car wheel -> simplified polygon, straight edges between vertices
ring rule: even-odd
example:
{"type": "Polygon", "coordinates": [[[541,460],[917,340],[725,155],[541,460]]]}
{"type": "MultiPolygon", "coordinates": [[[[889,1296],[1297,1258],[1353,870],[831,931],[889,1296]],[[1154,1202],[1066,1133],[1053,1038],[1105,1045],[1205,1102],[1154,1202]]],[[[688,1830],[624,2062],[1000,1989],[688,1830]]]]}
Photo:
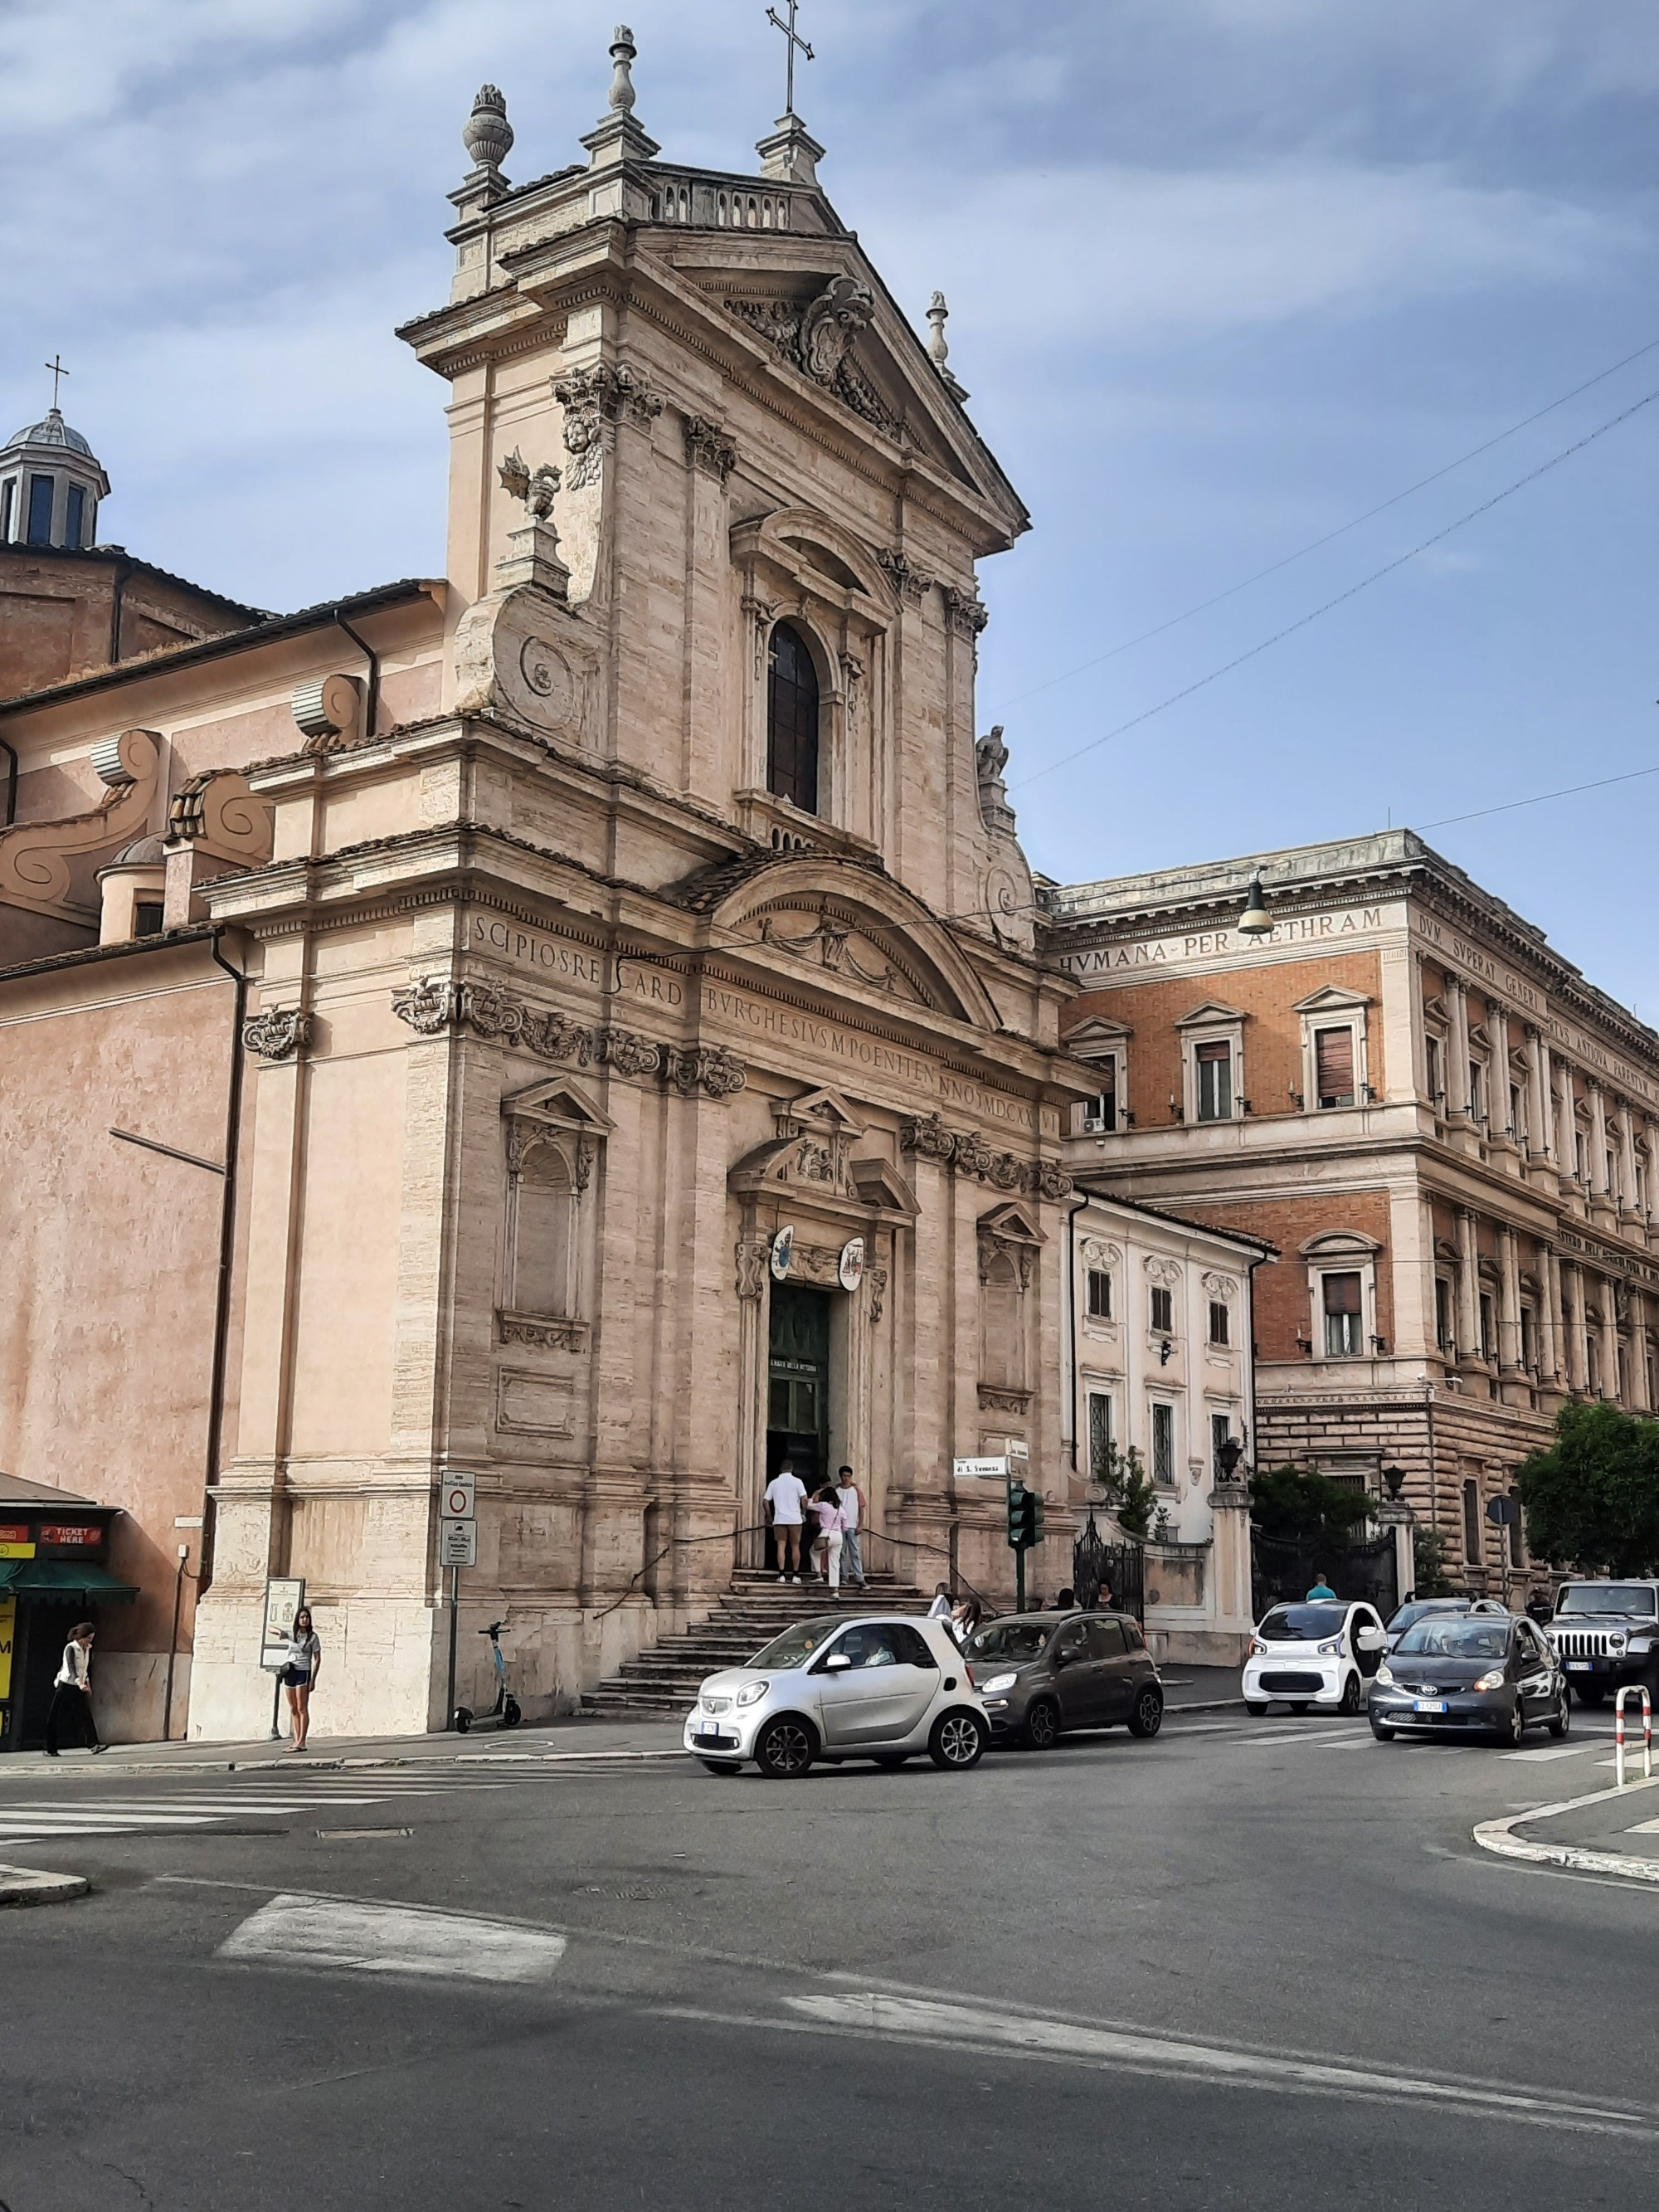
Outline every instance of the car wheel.
{"type": "Polygon", "coordinates": [[[978,1764],[988,1744],[988,1729],[975,1714],[964,1709],[945,1712],[935,1723],[929,1739],[928,1750],[933,1763],[940,1769],[964,1771],[978,1764]]]}
{"type": "Polygon", "coordinates": [[[455,1711],[453,1723],[455,1732],[464,1735],[469,1731],[471,1725],[473,1717],[470,1709],[461,1708],[455,1711]]]}
{"type": "Polygon", "coordinates": [[[505,1729],[519,1727],[522,1717],[521,1710],[516,1700],[510,1697],[505,1701],[501,1718],[501,1725],[505,1729]]]}
{"type": "Polygon", "coordinates": [[[1132,1709],[1128,1723],[1130,1732],[1138,1738],[1148,1739],[1157,1736],[1161,1727],[1164,1711],[1162,1692],[1155,1686],[1147,1684],[1138,1694],[1132,1709]]]}
{"type": "Polygon", "coordinates": [[[728,1761],[704,1759],[701,1762],[710,1774],[726,1776],[736,1775],[740,1770],[738,1765],[728,1761]]]}
{"type": "Polygon", "coordinates": [[[1499,1723],[1495,1732],[1496,1741],[1502,1748],[1513,1749],[1522,1746],[1524,1735],[1524,1718],[1518,1693],[1508,1717],[1499,1723]]]}
{"type": "Polygon", "coordinates": [[[1289,1707],[1292,1714],[1300,1717],[1305,1716],[1309,1710],[1308,1701],[1292,1701],[1289,1707]]]}
{"type": "Polygon", "coordinates": [[[874,1763],[883,1771],[895,1771],[905,1765],[910,1754],[901,1753],[878,1755],[874,1763]]]}
{"type": "Polygon", "coordinates": [[[1247,1713],[1252,1717],[1258,1717],[1266,1716],[1268,1711],[1268,1703],[1265,1701],[1248,1700],[1244,1703],[1247,1713]]]}
{"type": "Polygon", "coordinates": [[[1053,1747],[1060,1735],[1060,1719],[1057,1707],[1050,1699],[1043,1698],[1034,1702],[1028,1713],[1024,1725],[1024,1739],[1027,1747],[1036,1750],[1045,1750],[1053,1747]]]}
{"type": "Polygon", "coordinates": [[[1571,1687],[1573,1695],[1583,1704],[1592,1707],[1601,1705],[1604,1700],[1606,1693],[1604,1686],[1573,1684],[1571,1687]]]}
{"type": "Polygon", "coordinates": [[[1568,1735],[1571,1723],[1571,1705],[1567,1690],[1564,1687],[1560,1695],[1557,1714],[1547,1725],[1551,1736],[1558,1739],[1564,1738],[1568,1735]]]}
{"type": "Polygon", "coordinates": [[[1345,1716],[1357,1716],[1362,1709],[1362,1693],[1359,1676],[1351,1674],[1345,1682],[1338,1709],[1345,1716]]]}
{"type": "Polygon", "coordinates": [[[1370,1723],[1372,1734],[1378,1741],[1387,1742],[1393,1740],[1396,1733],[1395,1729],[1372,1719],[1370,1723]]]}
{"type": "Polygon", "coordinates": [[[809,1723],[787,1714],[765,1725],[756,1741],[754,1755],[761,1772],[769,1778],[799,1778],[809,1770],[816,1755],[817,1745],[809,1723]]]}

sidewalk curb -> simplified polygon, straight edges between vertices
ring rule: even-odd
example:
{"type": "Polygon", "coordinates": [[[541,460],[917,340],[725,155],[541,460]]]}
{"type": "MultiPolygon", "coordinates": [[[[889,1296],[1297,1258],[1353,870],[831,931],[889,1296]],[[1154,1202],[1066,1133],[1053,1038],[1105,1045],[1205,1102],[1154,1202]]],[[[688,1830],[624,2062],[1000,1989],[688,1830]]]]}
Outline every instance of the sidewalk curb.
{"type": "MultiPolygon", "coordinates": [[[[324,1771],[357,1771],[391,1768],[514,1764],[586,1764],[597,1761],[645,1761],[688,1756],[681,1746],[641,1751],[616,1750],[483,1753],[415,1752],[380,1755],[283,1756],[263,1758],[113,1764],[105,1759],[95,1767],[77,1765],[69,1772],[77,1775],[176,1778],[182,1775],[279,1771],[298,1775],[324,1771]]],[[[40,1778],[41,1770],[33,1769],[16,1778],[26,1783],[30,1773],[40,1778]]],[[[0,1775],[0,1784],[13,1778],[9,1773],[0,1775]]],[[[52,1773],[52,1783],[69,1778],[52,1773]]]]}
{"type": "Polygon", "coordinates": [[[67,1901],[86,1894],[90,1887],[87,1878],[0,1865],[0,1908],[34,1906],[67,1901]]]}
{"type": "Polygon", "coordinates": [[[1659,1861],[1577,1846],[1558,1846],[1531,1841],[1513,1833],[1518,1826],[1604,1803],[1635,1790],[1659,1786],[1659,1775],[1651,1779],[1626,1784],[1625,1791],[1613,1788],[1480,1823],[1473,1831],[1474,1839],[1481,1849],[1513,1859],[1620,1877],[1649,1886],[1659,1885],[1659,1861]]]}
{"type": "Polygon", "coordinates": [[[1223,1711],[1244,1709],[1244,1699],[1241,1697],[1178,1705],[1165,1702],[1164,1718],[1169,1721],[1187,1714],[1223,1711]]]}

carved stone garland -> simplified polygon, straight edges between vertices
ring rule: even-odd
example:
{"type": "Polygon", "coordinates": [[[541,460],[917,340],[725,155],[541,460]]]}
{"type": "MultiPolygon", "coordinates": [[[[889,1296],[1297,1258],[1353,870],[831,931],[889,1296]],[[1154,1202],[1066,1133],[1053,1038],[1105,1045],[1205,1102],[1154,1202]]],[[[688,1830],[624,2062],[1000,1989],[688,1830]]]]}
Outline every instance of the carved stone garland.
{"type": "Polygon", "coordinates": [[[1027,1164],[1009,1152],[993,1153],[976,1133],[958,1133],[949,1130],[937,1114],[910,1120],[901,1125],[902,1148],[999,1190],[1059,1201],[1072,1194],[1073,1180],[1057,1164],[1048,1162],[1027,1164]]]}
{"type": "Polygon", "coordinates": [[[520,1047],[549,1061],[608,1066],[629,1078],[655,1075],[680,1095],[725,1098],[746,1086],[746,1069],[726,1047],[684,1048],[623,1030],[578,1024],[555,1009],[539,1009],[513,994],[486,985],[425,979],[392,994],[392,1012],[421,1036],[436,1036],[449,1029],[470,1027],[479,1036],[520,1047]]]}

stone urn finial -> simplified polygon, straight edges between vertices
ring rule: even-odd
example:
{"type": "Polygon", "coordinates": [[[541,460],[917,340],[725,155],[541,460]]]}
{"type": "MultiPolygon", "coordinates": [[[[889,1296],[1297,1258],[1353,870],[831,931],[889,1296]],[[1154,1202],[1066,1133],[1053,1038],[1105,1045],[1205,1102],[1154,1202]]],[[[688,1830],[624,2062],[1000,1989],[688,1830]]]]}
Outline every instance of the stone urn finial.
{"type": "Polygon", "coordinates": [[[637,49],[630,28],[625,25],[617,25],[609,52],[613,64],[613,81],[609,93],[608,106],[614,113],[631,114],[635,104],[635,93],[631,76],[631,65],[637,55],[637,49]]]}
{"type": "Polygon", "coordinates": [[[479,89],[462,134],[464,144],[476,167],[497,172],[514,143],[514,134],[507,120],[506,100],[501,92],[494,85],[485,84],[479,89]]]}
{"type": "Polygon", "coordinates": [[[943,368],[948,361],[949,350],[945,328],[949,312],[945,295],[941,291],[936,290],[933,293],[927,312],[927,318],[930,326],[927,350],[936,365],[943,368]]]}

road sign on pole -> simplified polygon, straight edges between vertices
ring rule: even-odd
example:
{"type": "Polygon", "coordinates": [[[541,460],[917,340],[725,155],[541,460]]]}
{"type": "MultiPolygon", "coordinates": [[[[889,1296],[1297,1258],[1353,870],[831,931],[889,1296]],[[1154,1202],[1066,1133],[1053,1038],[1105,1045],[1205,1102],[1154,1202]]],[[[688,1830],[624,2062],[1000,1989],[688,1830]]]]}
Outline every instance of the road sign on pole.
{"type": "Polygon", "coordinates": [[[445,1567],[475,1566],[477,1556],[477,1532],[476,1520],[445,1517],[441,1523],[440,1562],[445,1567]]]}
{"type": "Polygon", "coordinates": [[[476,1516],[476,1477],[469,1473],[459,1473],[452,1471],[443,1478],[441,1514],[445,1521],[473,1521],[476,1516]]]}

